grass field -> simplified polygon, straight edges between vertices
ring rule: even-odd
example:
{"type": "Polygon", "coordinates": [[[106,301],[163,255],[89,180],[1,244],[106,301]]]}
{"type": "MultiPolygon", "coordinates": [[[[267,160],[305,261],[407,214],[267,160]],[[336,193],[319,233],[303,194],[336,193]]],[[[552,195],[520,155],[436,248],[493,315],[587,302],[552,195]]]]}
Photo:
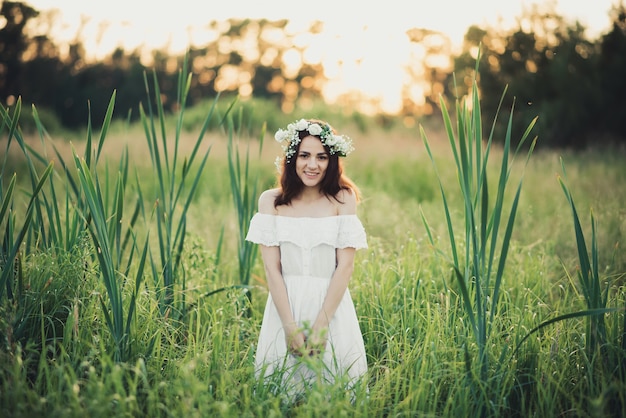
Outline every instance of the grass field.
{"type": "MultiPolygon", "coordinates": [[[[460,175],[442,120],[430,120],[424,127],[432,160],[418,129],[368,130],[363,134],[351,123],[337,127],[354,138],[356,150],[346,161],[346,170],[364,193],[358,212],[368,233],[369,249],[358,251],[351,288],[365,341],[370,371],[353,397],[340,387],[316,386],[299,405],[283,403],[280,391],[254,381],[253,354],[267,293],[260,257],[238,239],[246,226],[237,216],[250,214],[260,191],[275,184],[274,156],[280,152],[271,135],[248,137],[227,124],[222,132],[183,132],[170,120],[166,124],[168,155],[162,147],[158,116],[146,116],[147,128],[105,123],[104,134],[69,142],[55,137],[45,143],[10,132],[11,115],[4,114],[3,141],[15,135],[2,172],[2,228],[4,232],[0,332],[0,414],[4,417],[56,416],[305,417],[340,416],[626,416],[626,254],[621,247],[626,229],[626,168],[623,150],[535,151],[526,166],[524,150],[511,164],[510,182],[497,203],[498,177],[504,161],[512,161],[504,148],[493,146],[486,168],[489,203],[472,202],[489,212],[503,208],[501,232],[489,239],[479,234],[481,244],[508,245],[505,267],[498,278],[475,268],[481,263],[469,239],[483,224],[467,230],[467,191],[459,187],[460,175]],[[582,248],[570,204],[564,191],[571,193],[586,245],[582,248]],[[517,201],[517,210],[510,236],[503,235],[510,207],[517,201]],[[516,187],[523,175],[522,189],[516,200],[516,187]],[[13,171],[18,173],[13,190],[10,181],[13,171]],[[460,257],[455,263],[450,240],[460,257]]],[[[504,254],[498,250],[491,259],[496,266],[504,254]]]]}

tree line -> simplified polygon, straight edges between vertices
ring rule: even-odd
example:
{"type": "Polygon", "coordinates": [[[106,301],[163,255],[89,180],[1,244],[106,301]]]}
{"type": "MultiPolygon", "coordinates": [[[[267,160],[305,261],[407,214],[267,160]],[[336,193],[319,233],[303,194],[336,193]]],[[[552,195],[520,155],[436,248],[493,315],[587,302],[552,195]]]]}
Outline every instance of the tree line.
{"type": "Polygon", "coordinates": [[[479,75],[482,97],[481,106],[485,114],[493,115],[500,105],[501,93],[507,87],[507,95],[502,104],[500,120],[496,127],[502,133],[514,103],[513,121],[517,130],[513,138],[521,137],[521,131],[533,118],[538,117],[536,130],[540,136],[540,142],[553,146],[578,148],[595,145],[622,144],[626,141],[626,21],[626,9],[622,3],[611,10],[611,28],[594,42],[585,38],[585,28],[578,23],[567,24],[561,16],[553,13],[529,12],[520,22],[519,28],[503,33],[473,26],[466,33],[464,51],[454,58],[455,74],[445,74],[447,95],[454,91],[454,82],[466,85],[476,64],[475,54],[480,45],[479,75]]]}
{"type": "MultiPolygon", "coordinates": [[[[409,71],[412,76],[403,92],[403,105],[399,116],[423,118],[437,110],[440,97],[452,101],[470,91],[478,57],[478,81],[486,126],[491,126],[493,115],[500,108],[496,129],[502,131],[514,103],[513,127],[521,130],[534,117],[539,116],[537,127],[543,145],[562,147],[578,147],[626,141],[626,32],[626,10],[622,4],[611,9],[612,28],[596,40],[589,40],[585,34],[586,28],[577,22],[570,23],[554,12],[534,9],[520,16],[518,28],[506,29],[472,26],[467,30],[461,51],[454,53],[444,35],[417,28],[406,32],[412,42],[426,50],[426,57],[411,63],[409,71]],[[418,100],[411,94],[412,83],[422,83],[425,98],[418,100]]],[[[151,51],[151,63],[146,65],[139,50],[127,51],[120,47],[98,62],[88,60],[85,48],[79,38],[70,44],[66,53],[46,34],[30,35],[26,29],[28,21],[39,19],[39,12],[26,3],[4,1],[0,10],[4,25],[0,30],[0,99],[5,106],[12,106],[20,96],[24,102],[46,110],[65,128],[74,129],[85,125],[91,113],[97,125],[98,116],[104,114],[113,90],[117,90],[115,118],[137,118],[137,105],[146,99],[145,74],[154,72],[159,81],[160,99],[166,111],[176,110],[177,72],[183,59],[188,59],[193,75],[188,105],[192,106],[218,94],[233,94],[270,100],[283,112],[289,113],[298,102],[322,100],[322,88],[327,80],[322,63],[312,63],[302,59],[304,48],[296,39],[298,34],[287,30],[288,20],[230,20],[223,22],[209,22],[206,27],[215,33],[213,40],[200,47],[192,47],[182,56],[174,56],[158,50],[151,51]]],[[[323,30],[323,22],[314,22],[300,32],[314,36],[323,30]]]]}

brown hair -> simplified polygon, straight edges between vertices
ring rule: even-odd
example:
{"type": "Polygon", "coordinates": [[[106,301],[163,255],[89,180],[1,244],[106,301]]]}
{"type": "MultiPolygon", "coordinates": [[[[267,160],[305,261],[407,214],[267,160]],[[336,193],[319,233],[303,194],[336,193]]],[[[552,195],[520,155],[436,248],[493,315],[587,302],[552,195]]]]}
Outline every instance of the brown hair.
{"type": "MultiPolygon", "coordinates": [[[[337,153],[331,154],[328,146],[322,143],[328,154],[329,160],[325,175],[320,184],[321,192],[327,197],[331,197],[342,203],[337,198],[337,194],[342,190],[349,190],[356,194],[357,202],[360,198],[360,192],[357,186],[343,173],[343,164],[337,153]]],[[[296,173],[296,160],[302,140],[297,145],[294,156],[288,161],[285,156],[282,160],[282,167],[281,174],[279,178],[280,187],[280,191],[274,202],[274,206],[287,205],[302,192],[304,185],[296,173]]],[[[298,132],[300,140],[308,136],[313,136],[321,140],[318,135],[311,135],[307,130],[298,132]]],[[[336,131],[326,122],[310,118],[309,122],[328,125],[334,133],[336,131]]]]}

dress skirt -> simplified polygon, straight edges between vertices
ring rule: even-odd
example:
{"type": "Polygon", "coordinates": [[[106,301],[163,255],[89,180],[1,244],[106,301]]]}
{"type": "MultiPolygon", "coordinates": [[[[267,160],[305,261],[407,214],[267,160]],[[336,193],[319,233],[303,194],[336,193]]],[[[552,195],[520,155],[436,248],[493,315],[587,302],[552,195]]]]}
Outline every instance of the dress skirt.
{"type": "MultiPolygon", "coordinates": [[[[287,353],[285,336],[280,318],[270,295],[265,308],[263,320],[259,336],[255,360],[257,373],[266,379],[274,381],[289,393],[300,391],[316,382],[332,383],[344,378],[347,384],[352,384],[367,371],[367,365],[364,344],[353,302],[349,290],[346,290],[333,318],[329,324],[327,345],[320,357],[296,357],[287,353]]],[[[320,310],[331,279],[306,276],[288,276],[284,278],[293,314],[298,326],[308,333],[320,310]]]]}

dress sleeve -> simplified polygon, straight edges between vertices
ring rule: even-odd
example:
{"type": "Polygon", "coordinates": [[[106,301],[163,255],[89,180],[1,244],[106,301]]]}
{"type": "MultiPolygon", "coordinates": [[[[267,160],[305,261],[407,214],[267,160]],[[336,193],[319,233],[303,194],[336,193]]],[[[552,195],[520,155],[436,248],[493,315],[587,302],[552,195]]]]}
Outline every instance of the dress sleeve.
{"type": "Polygon", "coordinates": [[[339,224],[339,228],[337,240],[337,248],[347,248],[349,247],[357,249],[368,247],[365,230],[359,218],[355,215],[348,215],[346,216],[342,216],[339,224]]]}
{"type": "Polygon", "coordinates": [[[278,246],[279,244],[276,227],[276,221],[275,216],[266,214],[256,213],[251,220],[248,232],[245,240],[258,244],[261,244],[267,246],[278,246]]]}

